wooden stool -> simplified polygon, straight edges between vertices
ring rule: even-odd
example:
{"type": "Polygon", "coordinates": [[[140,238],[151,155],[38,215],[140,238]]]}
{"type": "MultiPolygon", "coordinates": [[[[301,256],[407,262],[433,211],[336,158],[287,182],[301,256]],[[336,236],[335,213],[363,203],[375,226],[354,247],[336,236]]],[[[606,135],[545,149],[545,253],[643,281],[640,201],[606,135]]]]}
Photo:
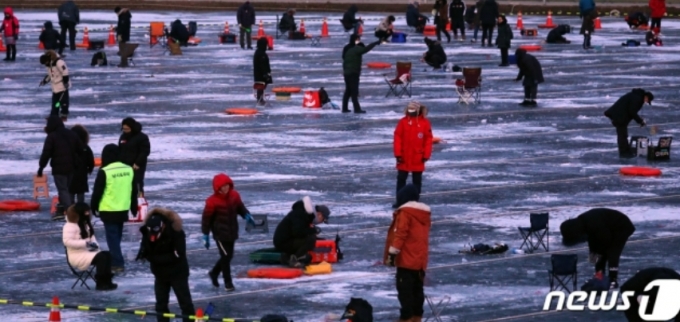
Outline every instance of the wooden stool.
{"type": "Polygon", "coordinates": [[[49,198],[49,191],[48,180],[46,175],[41,176],[43,177],[34,176],[33,181],[33,198],[36,199],[39,197],[44,197],[49,198]]]}

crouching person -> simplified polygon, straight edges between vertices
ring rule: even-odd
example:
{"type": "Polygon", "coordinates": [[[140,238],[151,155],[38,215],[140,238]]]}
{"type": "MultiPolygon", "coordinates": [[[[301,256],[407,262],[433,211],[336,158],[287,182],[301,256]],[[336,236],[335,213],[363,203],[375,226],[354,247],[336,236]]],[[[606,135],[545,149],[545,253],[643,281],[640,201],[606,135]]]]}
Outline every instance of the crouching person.
{"type": "Polygon", "coordinates": [[[274,234],[273,241],[276,250],[283,253],[285,258],[289,258],[289,266],[297,268],[302,268],[311,262],[311,256],[307,253],[313,250],[320,230],[316,225],[327,222],[330,215],[330,211],[327,206],[321,205],[314,206],[310,197],[307,195],[293,204],[292,209],[283,219],[277,227],[274,234]]]}
{"type": "Polygon", "coordinates": [[[163,317],[162,313],[170,312],[168,306],[170,292],[171,288],[174,292],[182,312],[184,322],[190,322],[189,316],[195,314],[188,282],[189,274],[189,268],[186,256],[186,236],[183,230],[181,217],[175,212],[169,209],[155,208],[150,211],[145,219],[144,224],[140,229],[142,236],[140,247],[136,260],[149,260],[151,271],[155,278],[154,289],[156,300],[155,310],[158,314],[157,322],[169,322],[168,318],[163,317]]]}
{"type": "Polygon", "coordinates": [[[429,234],[431,223],[431,212],[430,207],[423,203],[418,202],[419,198],[419,190],[414,184],[408,184],[399,191],[397,198],[398,209],[393,213],[393,220],[388,231],[384,254],[384,265],[397,267],[396,278],[396,287],[401,308],[399,322],[421,322],[423,314],[424,296],[423,283],[427,267],[429,250],[429,234]]]}
{"type": "Polygon", "coordinates": [[[66,212],[67,221],[63,228],[63,243],[66,248],[69,264],[78,270],[85,271],[93,264],[96,268],[95,280],[96,282],[96,289],[101,291],[114,290],[117,288],[117,284],[112,283],[111,262],[111,254],[107,251],[101,251],[94,233],[95,232],[91,222],[91,211],[88,204],[80,202],[69,207],[66,212]]]}

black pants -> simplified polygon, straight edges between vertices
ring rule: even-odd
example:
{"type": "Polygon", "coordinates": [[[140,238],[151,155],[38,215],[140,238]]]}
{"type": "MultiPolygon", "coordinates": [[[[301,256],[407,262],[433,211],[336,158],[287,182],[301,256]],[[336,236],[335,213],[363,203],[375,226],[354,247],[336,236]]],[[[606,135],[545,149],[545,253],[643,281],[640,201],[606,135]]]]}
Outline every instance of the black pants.
{"type": "Polygon", "coordinates": [[[264,93],[264,89],[261,89],[256,91],[256,98],[258,102],[262,101],[262,100],[264,93]]]}
{"type": "Polygon", "coordinates": [[[69,46],[71,51],[76,50],[76,42],[75,44],[76,38],[76,28],[75,30],[76,24],[74,24],[76,23],[64,21],[66,22],[60,22],[61,32],[61,39],[65,41],[66,39],[66,34],[68,30],[69,36],[69,46]]]}
{"type": "Polygon", "coordinates": [[[111,256],[109,251],[101,251],[96,254],[91,263],[92,266],[93,264],[96,268],[95,280],[106,279],[111,273],[111,256]]]}
{"type": "MultiPolygon", "coordinates": [[[[168,305],[171,288],[174,292],[180,307],[182,314],[188,317],[183,319],[184,322],[191,322],[188,316],[195,314],[194,308],[188,282],[188,276],[182,278],[164,279],[160,279],[156,278],[154,282],[154,289],[156,300],[155,309],[157,313],[170,313],[168,305]]],[[[156,320],[159,322],[169,322],[170,320],[159,315],[156,320]]]]}
{"type": "Polygon", "coordinates": [[[57,189],[58,194],[59,204],[63,206],[66,210],[72,204],[72,200],[71,195],[69,191],[69,186],[70,188],[73,178],[73,174],[60,175],[58,174],[53,174],[54,183],[57,189]]]}
{"type": "Polygon", "coordinates": [[[537,85],[524,85],[524,90],[525,100],[529,100],[534,101],[536,100],[537,92],[537,85]]]}
{"type": "Polygon", "coordinates": [[[286,254],[294,255],[299,258],[304,257],[307,253],[315,248],[316,242],[316,235],[310,235],[305,238],[301,238],[293,239],[280,245],[275,245],[277,250],[286,254]]]}
{"type": "Polygon", "coordinates": [[[216,243],[219,250],[220,255],[220,259],[216,263],[210,273],[215,276],[219,276],[220,271],[223,276],[225,286],[233,286],[232,282],[231,271],[230,263],[233,257],[234,249],[234,241],[222,241],[216,240],[216,243]]]}
{"type": "Polygon", "coordinates": [[[424,312],[423,308],[425,300],[423,286],[423,282],[426,272],[407,269],[398,267],[396,274],[396,286],[398,294],[398,298],[401,307],[400,312],[400,320],[409,320],[414,317],[422,317],[424,312]]]}
{"type": "Polygon", "coordinates": [[[7,45],[6,46],[6,60],[11,61],[15,60],[16,54],[16,44],[9,44],[7,45]]]}
{"type": "Polygon", "coordinates": [[[360,74],[345,74],[344,77],[345,85],[345,89],[343,97],[342,106],[342,111],[348,111],[348,105],[350,96],[353,104],[354,111],[358,111],[362,109],[361,108],[358,99],[359,92],[360,74]]]}
{"type": "Polygon", "coordinates": [[[626,237],[623,241],[615,241],[613,244],[618,246],[609,246],[612,248],[607,251],[607,254],[602,254],[600,258],[595,265],[595,271],[602,271],[602,273],[607,266],[608,270],[608,276],[611,281],[616,281],[618,278],[618,270],[620,257],[627,241],[626,237]]]}
{"type": "Polygon", "coordinates": [[[65,89],[65,91],[57,93],[52,93],[52,105],[50,115],[54,116],[65,115],[69,115],[69,91],[65,89]]]}
{"type": "Polygon", "coordinates": [[[134,170],[134,180],[137,186],[138,192],[138,193],[142,193],[144,192],[144,188],[145,168],[140,167],[138,170],[134,170]]]}
{"type": "Polygon", "coordinates": [[[450,42],[451,38],[450,34],[446,31],[446,26],[448,22],[449,21],[443,21],[443,19],[436,19],[438,20],[436,24],[436,30],[437,40],[441,42],[441,33],[443,32],[446,37],[448,42],[450,42]]]}
{"type": "Polygon", "coordinates": [[[243,27],[242,27],[240,28],[239,29],[239,34],[240,44],[241,48],[244,48],[245,43],[247,43],[247,48],[252,48],[251,43],[252,39],[251,35],[252,29],[243,27]],[[247,38],[247,42],[244,42],[244,37],[247,38]]]}
{"type": "Polygon", "coordinates": [[[484,44],[484,40],[488,38],[488,46],[492,46],[492,41],[494,26],[493,24],[482,24],[482,44],[484,44]]]}
{"type": "Polygon", "coordinates": [[[500,48],[501,56],[501,64],[506,65],[508,64],[508,48],[500,48]]]}
{"type": "Polygon", "coordinates": [[[659,28],[661,27],[661,18],[651,18],[651,24],[650,29],[659,28]]]}
{"type": "Polygon", "coordinates": [[[455,37],[457,38],[458,32],[459,29],[461,34],[461,35],[464,40],[465,36],[465,23],[462,21],[458,22],[454,21],[452,21],[451,26],[452,31],[455,37]]]}
{"type": "Polygon", "coordinates": [[[626,154],[630,152],[630,146],[628,140],[628,128],[627,124],[625,125],[619,124],[615,124],[613,123],[616,129],[617,138],[617,142],[619,153],[620,154],[626,154]]]}
{"type": "Polygon", "coordinates": [[[589,32],[588,34],[584,34],[583,47],[584,49],[591,48],[591,36],[589,32]]]}
{"type": "Polygon", "coordinates": [[[375,31],[375,35],[379,40],[384,41],[386,41],[392,34],[392,30],[386,30],[388,31],[382,30],[377,30],[375,31]]]}
{"type": "MultiPolygon", "coordinates": [[[[406,184],[409,172],[400,170],[398,171],[397,180],[397,190],[396,188],[397,194],[406,184]]],[[[417,187],[419,191],[421,191],[422,183],[422,172],[411,172],[412,174],[412,180],[413,184],[417,187]]]]}

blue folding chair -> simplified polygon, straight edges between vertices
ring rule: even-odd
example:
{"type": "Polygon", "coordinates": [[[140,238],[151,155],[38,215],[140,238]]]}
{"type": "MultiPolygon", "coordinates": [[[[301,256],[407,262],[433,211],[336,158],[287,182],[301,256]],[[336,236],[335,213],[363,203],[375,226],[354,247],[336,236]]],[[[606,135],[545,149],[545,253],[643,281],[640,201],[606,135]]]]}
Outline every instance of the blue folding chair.
{"type": "Polygon", "coordinates": [[[553,254],[551,257],[551,269],[548,270],[550,286],[550,291],[556,291],[561,289],[569,293],[577,290],[577,278],[578,274],[577,270],[578,256],[577,254],[553,254]],[[568,285],[571,281],[572,285],[571,290],[568,285]]]}

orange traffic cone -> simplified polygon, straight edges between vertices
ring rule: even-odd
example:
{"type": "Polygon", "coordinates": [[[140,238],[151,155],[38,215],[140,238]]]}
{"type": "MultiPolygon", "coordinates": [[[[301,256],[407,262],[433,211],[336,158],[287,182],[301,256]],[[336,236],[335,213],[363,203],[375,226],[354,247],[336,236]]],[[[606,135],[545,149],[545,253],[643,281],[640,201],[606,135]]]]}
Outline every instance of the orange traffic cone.
{"type": "Polygon", "coordinates": [[[358,19],[360,20],[359,25],[358,31],[358,35],[362,35],[363,33],[363,21],[361,17],[358,19]]]}
{"type": "Polygon", "coordinates": [[[304,19],[301,19],[301,23],[300,25],[299,32],[304,33],[302,34],[306,33],[306,27],[305,29],[304,19]]]}
{"type": "Polygon", "coordinates": [[[542,25],[538,25],[539,28],[553,28],[557,26],[553,24],[552,13],[551,11],[548,11],[548,15],[546,19],[546,23],[542,25]]]}
{"type": "Polygon", "coordinates": [[[59,301],[58,296],[54,296],[52,302],[51,309],[48,322],[61,322],[60,309],[60,305],[59,301]]]}
{"type": "Polygon", "coordinates": [[[327,19],[324,17],[322,25],[321,36],[322,37],[329,37],[328,25],[327,24],[327,19]]]}
{"type": "Polygon", "coordinates": [[[597,17],[594,22],[594,29],[602,29],[601,21],[599,17],[597,17]]]}
{"type": "Polygon", "coordinates": [[[265,36],[265,34],[263,26],[263,22],[261,19],[260,22],[258,26],[258,32],[257,37],[258,39],[265,36]]]}
{"type": "Polygon", "coordinates": [[[6,47],[4,45],[2,41],[2,37],[0,37],[0,52],[2,52],[6,51],[6,47]]]}
{"type": "Polygon", "coordinates": [[[225,21],[225,25],[223,33],[225,34],[229,34],[230,30],[229,32],[229,28],[228,21],[225,21]]]}
{"type": "Polygon", "coordinates": [[[196,311],[195,317],[195,321],[203,321],[203,312],[202,308],[198,308],[196,311]]]}
{"type": "Polygon", "coordinates": [[[110,46],[115,46],[116,44],[116,38],[113,25],[111,25],[110,28],[107,45],[110,46]]]}
{"type": "Polygon", "coordinates": [[[81,44],[77,44],[76,47],[81,48],[88,48],[89,46],[89,32],[87,27],[85,27],[84,30],[83,38],[83,42],[81,44]]]}
{"type": "Polygon", "coordinates": [[[52,199],[51,203],[50,214],[54,215],[55,213],[56,215],[56,209],[59,202],[58,196],[54,196],[52,199]]]}
{"type": "MultiPolygon", "coordinates": [[[[41,49],[45,49],[44,44],[42,41],[39,41],[39,43],[38,48],[41,49]]],[[[43,28],[42,27],[41,33],[42,35],[42,31],[46,30],[43,28]]]]}
{"type": "Polygon", "coordinates": [[[518,11],[516,26],[516,30],[517,29],[521,30],[524,29],[522,17],[522,15],[521,11],[518,11]]]}

